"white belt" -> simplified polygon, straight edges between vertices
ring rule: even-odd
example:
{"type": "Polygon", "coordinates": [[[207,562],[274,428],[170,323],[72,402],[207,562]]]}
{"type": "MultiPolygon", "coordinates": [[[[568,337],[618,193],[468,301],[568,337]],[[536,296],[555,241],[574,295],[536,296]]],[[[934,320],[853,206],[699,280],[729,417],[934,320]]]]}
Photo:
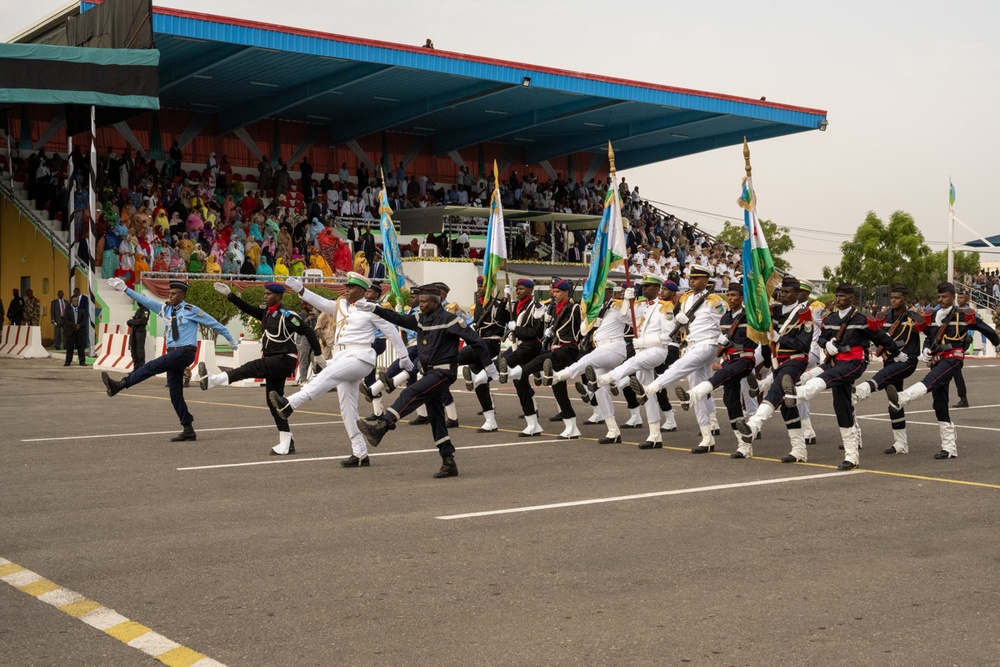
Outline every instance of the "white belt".
{"type": "Polygon", "coordinates": [[[335,344],[334,346],[335,350],[342,351],[364,351],[372,349],[370,345],[356,344],[335,344]]]}
{"type": "Polygon", "coordinates": [[[702,339],[697,341],[693,341],[689,340],[687,342],[688,347],[691,347],[705,344],[714,343],[717,341],[717,337],[713,338],[702,339]]]}
{"type": "Polygon", "coordinates": [[[599,340],[594,340],[594,347],[599,347],[616,343],[620,343],[624,344],[624,339],[603,339],[599,340]]]}

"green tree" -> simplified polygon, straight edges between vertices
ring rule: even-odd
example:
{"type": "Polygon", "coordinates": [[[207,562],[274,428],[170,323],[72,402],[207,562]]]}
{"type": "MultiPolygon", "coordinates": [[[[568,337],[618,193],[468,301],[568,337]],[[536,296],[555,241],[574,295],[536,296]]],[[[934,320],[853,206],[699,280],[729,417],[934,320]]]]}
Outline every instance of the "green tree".
{"type": "MultiPolygon", "coordinates": [[[[776,268],[782,271],[790,270],[790,263],[781,256],[794,249],[795,245],[789,233],[789,229],[785,227],[780,227],[775,223],[769,220],[759,220],[761,226],[776,268]]],[[[742,248],[744,241],[745,226],[741,224],[736,224],[726,221],[722,231],[716,236],[722,241],[736,248],[742,248]]]]}
{"type": "MultiPolygon", "coordinates": [[[[909,287],[914,298],[933,299],[936,295],[936,285],[946,278],[947,251],[933,253],[911,215],[902,211],[893,212],[887,225],[874,212],[870,211],[852,239],[841,244],[842,258],[837,268],[824,267],[823,274],[833,285],[846,281],[870,287],[900,283],[909,287]]],[[[977,270],[979,263],[979,253],[956,253],[956,271],[977,270]]]]}
{"type": "MultiPolygon", "coordinates": [[[[189,283],[187,294],[185,298],[186,302],[199,308],[225,326],[237,314],[238,309],[221,294],[215,290],[211,281],[193,281],[189,283]]],[[[203,339],[217,341],[217,332],[207,327],[199,325],[199,329],[203,339]]]]}

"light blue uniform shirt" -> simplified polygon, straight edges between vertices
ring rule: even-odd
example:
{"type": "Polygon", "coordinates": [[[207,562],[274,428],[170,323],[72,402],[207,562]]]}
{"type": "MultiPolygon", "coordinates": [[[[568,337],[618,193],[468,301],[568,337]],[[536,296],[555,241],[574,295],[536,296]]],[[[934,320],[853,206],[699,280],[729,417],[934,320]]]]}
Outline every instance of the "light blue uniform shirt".
{"type": "Polygon", "coordinates": [[[165,329],[166,347],[185,346],[197,346],[198,324],[209,327],[231,342],[236,342],[231,333],[219,322],[196,307],[184,302],[175,307],[153,300],[130,289],[126,289],[125,293],[134,300],[144,305],[152,312],[157,314],[163,322],[165,329]],[[174,317],[178,323],[179,340],[174,340],[171,323],[174,317]]]}

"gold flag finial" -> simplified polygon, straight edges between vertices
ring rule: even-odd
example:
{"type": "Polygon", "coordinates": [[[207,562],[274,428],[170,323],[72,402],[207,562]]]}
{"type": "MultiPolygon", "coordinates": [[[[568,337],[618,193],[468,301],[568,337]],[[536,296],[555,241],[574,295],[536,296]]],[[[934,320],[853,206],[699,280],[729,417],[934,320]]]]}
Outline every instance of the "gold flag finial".
{"type": "Polygon", "coordinates": [[[751,177],[750,153],[747,141],[744,136],[743,149],[743,153],[745,161],[745,167],[747,179],[751,177]]]}
{"type": "Polygon", "coordinates": [[[610,167],[609,171],[613,176],[616,171],[614,154],[612,146],[610,140],[608,142],[608,155],[610,167]]]}

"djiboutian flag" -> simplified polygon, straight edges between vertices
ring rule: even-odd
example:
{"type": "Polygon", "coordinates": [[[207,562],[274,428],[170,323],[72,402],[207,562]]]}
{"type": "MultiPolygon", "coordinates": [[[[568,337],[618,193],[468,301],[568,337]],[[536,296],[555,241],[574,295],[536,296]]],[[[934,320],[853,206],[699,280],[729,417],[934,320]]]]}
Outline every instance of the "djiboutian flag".
{"type": "Polygon", "coordinates": [[[611,271],[624,263],[627,253],[619,196],[613,182],[609,181],[609,185],[605,200],[604,211],[595,236],[589,273],[583,288],[581,307],[584,334],[594,325],[604,303],[605,293],[611,271]]]}
{"type": "Polygon", "coordinates": [[[496,278],[499,270],[507,260],[506,238],[503,213],[499,188],[499,175],[496,161],[494,161],[494,188],[491,200],[483,267],[484,277],[484,304],[493,298],[497,282],[496,278]]]}
{"type": "Polygon", "coordinates": [[[383,245],[383,253],[387,275],[391,291],[395,299],[395,303],[404,307],[409,306],[403,299],[403,290],[405,278],[403,273],[400,250],[394,224],[391,218],[392,210],[389,204],[383,179],[383,185],[379,194],[379,203],[380,223],[383,245]]]}
{"type": "Polygon", "coordinates": [[[768,335],[772,326],[769,304],[769,297],[777,282],[777,275],[767,242],[756,215],[756,199],[751,179],[747,176],[743,181],[743,189],[738,204],[744,211],[745,229],[744,234],[745,238],[742,251],[744,306],[746,316],[748,337],[759,344],[765,345],[769,342],[768,335]]]}

